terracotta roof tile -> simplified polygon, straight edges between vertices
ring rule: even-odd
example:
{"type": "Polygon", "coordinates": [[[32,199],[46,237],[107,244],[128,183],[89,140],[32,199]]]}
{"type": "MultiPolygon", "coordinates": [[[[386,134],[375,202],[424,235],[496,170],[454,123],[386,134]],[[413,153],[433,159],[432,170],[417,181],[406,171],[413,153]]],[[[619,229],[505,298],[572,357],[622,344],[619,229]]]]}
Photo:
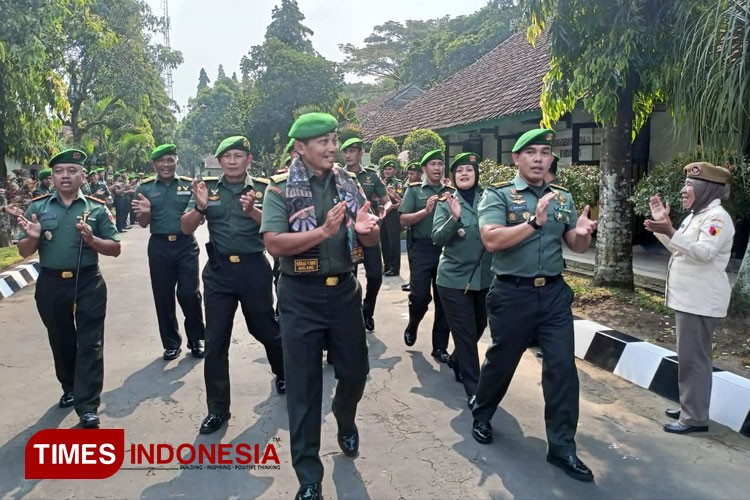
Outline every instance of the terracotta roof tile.
{"type": "Polygon", "coordinates": [[[388,96],[368,114],[362,113],[361,125],[366,141],[371,142],[381,134],[402,138],[417,128],[427,128],[438,130],[487,121],[539,109],[543,77],[549,69],[548,41],[546,32],[539,36],[534,47],[528,42],[525,31],[513,35],[479,59],[407,104],[395,109],[383,105],[388,96]]]}

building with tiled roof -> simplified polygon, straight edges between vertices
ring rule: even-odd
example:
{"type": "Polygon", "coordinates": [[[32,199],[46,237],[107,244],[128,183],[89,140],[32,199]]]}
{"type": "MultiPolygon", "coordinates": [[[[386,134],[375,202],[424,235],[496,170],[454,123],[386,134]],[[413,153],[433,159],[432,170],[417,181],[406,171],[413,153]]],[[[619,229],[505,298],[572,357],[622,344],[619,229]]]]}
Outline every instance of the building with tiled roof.
{"type": "MultiPolygon", "coordinates": [[[[542,32],[533,46],[528,42],[525,31],[513,35],[473,63],[427,91],[402,95],[400,101],[395,102],[399,92],[409,87],[403,87],[364,107],[359,114],[365,141],[370,143],[380,135],[389,135],[400,141],[413,130],[423,128],[435,130],[442,136],[448,147],[449,160],[464,151],[473,151],[485,157],[507,164],[512,164],[510,149],[522,132],[539,125],[542,115],[540,106],[543,78],[549,68],[549,48],[547,34],[542,32]]],[[[572,163],[599,163],[603,131],[594,121],[592,115],[578,108],[555,124],[557,136],[552,149],[561,156],[560,166],[572,163]]],[[[664,109],[657,109],[634,143],[633,156],[636,178],[644,173],[649,163],[668,161],[685,149],[674,137],[671,119],[664,109]]]]}

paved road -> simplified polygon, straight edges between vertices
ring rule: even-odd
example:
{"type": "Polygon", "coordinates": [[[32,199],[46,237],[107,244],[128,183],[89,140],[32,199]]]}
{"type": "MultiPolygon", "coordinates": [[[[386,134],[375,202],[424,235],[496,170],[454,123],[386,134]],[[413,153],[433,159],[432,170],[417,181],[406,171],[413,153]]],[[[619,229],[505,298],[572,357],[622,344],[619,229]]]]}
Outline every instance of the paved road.
{"type": "MultiPolygon", "coordinates": [[[[453,381],[451,370],[429,357],[429,321],[424,322],[417,345],[407,349],[401,339],[407,308],[400,278],[385,279],[376,314],[377,330],[369,338],[371,372],[358,420],[362,441],[360,456],[355,461],[342,455],[335,441],[336,426],[330,408],[334,384],[332,367],[324,367],[324,417],[321,452],[326,470],[323,488],[327,498],[375,499],[480,498],[750,498],[750,440],[716,424],[706,435],[681,437],[663,433],[660,428],[666,400],[580,361],[581,413],[578,435],[579,456],[596,472],[596,484],[577,483],[546,463],[539,361],[530,351],[524,357],[502,407],[494,417],[495,443],[482,447],[470,437],[471,416],[461,386],[453,381]]],[[[126,429],[126,443],[268,443],[277,438],[281,470],[230,471],[184,470],[122,470],[107,480],[24,480],[23,449],[30,435],[43,428],[73,428],[78,421],[73,411],[56,408],[60,390],[54,376],[50,351],[33,300],[33,286],[0,302],[0,376],[0,498],[291,498],[298,487],[290,464],[288,428],[284,398],[273,391],[271,373],[260,345],[251,338],[238,314],[230,353],[233,416],[226,430],[204,437],[196,433],[205,411],[202,361],[184,356],[172,362],[162,361],[146,263],[147,231],[137,228],[123,235],[123,254],[118,259],[102,258],[102,269],[110,291],[105,338],[105,384],[100,413],[104,427],[126,429]]]]}

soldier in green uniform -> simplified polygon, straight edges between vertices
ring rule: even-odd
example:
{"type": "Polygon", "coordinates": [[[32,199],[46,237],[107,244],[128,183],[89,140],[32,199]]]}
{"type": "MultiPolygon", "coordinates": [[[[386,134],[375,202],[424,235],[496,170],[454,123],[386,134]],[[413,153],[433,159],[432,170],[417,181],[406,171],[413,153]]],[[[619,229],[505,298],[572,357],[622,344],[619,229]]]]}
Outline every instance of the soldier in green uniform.
{"type": "Polygon", "coordinates": [[[126,202],[125,196],[126,182],[125,171],[122,169],[117,171],[116,170],[114,182],[111,188],[111,192],[113,196],[114,202],[116,225],[118,232],[122,233],[126,230],[125,228],[129,207],[126,202]]]}
{"type": "Polygon", "coordinates": [[[126,225],[126,229],[137,223],[137,218],[132,203],[134,201],[136,192],[140,184],[139,176],[134,173],[127,176],[128,182],[125,192],[126,200],[126,207],[128,210],[126,225]]]}
{"type": "MultiPolygon", "coordinates": [[[[406,183],[404,186],[404,194],[408,190],[409,186],[413,184],[417,186],[421,185],[422,173],[421,162],[415,161],[408,164],[407,169],[407,178],[406,183]]],[[[411,291],[411,282],[409,281],[401,286],[402,291],[409,292],[411,291]]],[[[409,245],[407,245],[407,261],[409,258],[409,245]]],[[[407,235],[409,234],[407,230],[407,235]]]]}
{"type": "Polygon", "coordinates": [[[82,168],[82,179],[81,192],[85,195],[89,195],[91,194],[90,185],[88,181],[88,172],[86,168],[82,168]]]}
{"type": "MultiPolygon", "coordinates": [[[[364,152],[364,145],[362,139],[354,137],[341,144],[346,170],[355,174],[357,179],[365,194],[366,199],[370,201],[371,211],[379,215],[381,220],[385,217],[385,213],[389,199],[384,182],[379,177],[376,169],[369,167],[363,168],[361,162],[364,152]]],[[[364,265],[366,280],[365,294],[362,307],[365,327],[367,331],[371,332],[375,330],[374,315],[377,297],[382,284],[383,272],[383,264],[379,242],[374,247],[364,247],[364,265]]]]}
{"type": "Polygon", "coordinates": [[[325,344],[335,361],[334,370],[338,381],[332,407],[338,426],[338,445],[347,456],[357,456],[360,438],[355,421],[357,405],[362,396],[369,370],[366,336],[361,309],[361,288],[353,272],[355,263],[363,259],[362,246],[376,246],[379,240],[378,217],[369,213],[369,205],[354,175],[333,164],[338,151],[336,135],[337,119],[323,112],[301,115],[288,132],[301,156],[292,163],[288,173],[273,177],[266,193],[261,230],[269,253],[280,258],[282,274],[278,286],[280,315],[288,388],[287,402],[292,460],[300,485],[296,498],[306,500],[322,498],[321,486],[323,466],[319,456],[321,424],[322,382],[322,352],[325,344]]]}
{"type": "Polygon", "coordinates": [[[381,167],[383,174],[382,179],[391,202],[386,215],[381,224],[381,241],[383,260],[385,269],[384,276],[389,277],[399,276],[400,272],[401,251],[400,240],[400,226],[398,210],[404,194],[404,189],[402,181],[396,175],[399,166],[396,160],[387,160],[381,167]]]}
{"type": "Polygon", "coordinates": [[[596,223],[588,218],[588,205],[578,217],[570,193],[563,187],[546,183],[544,179],[552,162],[551,142],[555,134],[552,129],[534,129],[520,136],[511,151],[519,172],[512,181],[496,184],[486,191],[479,206],[479,222],[483,243],[489,252],[493,252],[492,272],[496,274],[486,300],[492,339],[481,370],[477,389],[472,434],[477,441],[484,444],[492,441],[491,419],[507,390],[520,359],[532,336],[536,336],[544,352],[542,367],[542,386],[545,399],[545,416],[548,446],[547,460],[578,481],[593,481],[593,474],[576,455],[575,437],[579,408],[579,385],[574,355],[574,333],[571,306],[574,294],[562,278],[563,265],[562,240],[573,251],[583,253],[588,249],[596,223]]]}
{"type": "Polygon", "coordinates": [[[437,274],[438,291],[453,338],[455,347],[448,364],[454,371],[456,380],[463,383],[469,407],[473,407],[480,370],[477,344],[487,325],[486,296],[492,279],[490,254],[486,253],[480,237],[477,209],[482,195],[478,182],[480,156],[471,152],[458,154],[450,166],[451,177],[457,192],[444,203],[438,203],[435,212],[432,234],[433,243],[442,248],[437,274]]]}
{"type": "Polygon", "coordinates": [[[209,242],[206,246],[209,260],[203,271],[204,297],[206,314],[205,355],[204,377],[206,385],[208,413],[200,428],[200,432],[206,434],[216,431],[230,418],[230,391],[228,354],[234,316],[239,302],[249,331],[265,348],[272,371],[276,376],[275,384],[278,394],[286,392],[281,337],[278,324],[274,316],[272,292],[272,271],[264,252],[263,240],[259,232],[263,212],[255,205],[263,199],[268,180],[252,177],[246,172],[252,161],[247,138],[240,136],[234,136],[221,141],[215,153],[224,174],[219,177],[206,177],[200,182],[192,180],[192,197],[182,217],[182,233],[193,234],[205,216],[208,225],[209,242]]]}
{"type": "Polygon", "coordinates": [[[165,361],[175,359],[181,351],[181,341],[176,314],[175,293],[185,318],[184,325],[187,338],[187,346],[195,358],[203,358],[205,331],[202,308],[202,298],[199,289],[198,263],[199,249],[195,236],[184,234],[181,230],[181,217],[190,201],[192,178],[175,176],[179,162],[176,144],[163,144],[152,150],[151,159],[156,175],[145,180],[137,189],[136,198],[131,204],[140,227],[150,226],[151,235],[148,246],[149,265],[152,289],[165,361]]]}
{"type": "Polygon", "coordinates": [[[399,209],[401,226],[408,228],[407,238],[411,291],[409,295],[409,322],[404,333],[404,340],[407,346],[412,346],[416,341],[419,324],[427,311],[429,303],[434,296],[435,312],[432,333],[432,356],[440,362],[447,363],[449,358],[447,350],[449,337],[449,328],[437,290],[436,279],[441,247],[432,243],[432,231],[435,204],[443,202],[452,194],[453,188],[442,184],[445,167],[442,150],[434,150],[425,154],[420,162],[424,176],[424,181],[410,184],[399,209]]]}
{"type": "Polygon", "coordinates": [[[110,191],[102,178],[105,169],[100,167],[92,170],[90,178],[90,186],[91,196],[100,200],[107,202],[111,195],[110,191]]]}
{"type": "Polygon", "coordinates": [[[22,232],[18,247],[20,254],[25,258],[38,250],[41,268],[36,286],[35,299],[40,316],[46,328],[54,359],[56,375],[62,386],[63,394],[59,403],[60,408],[74,406],[83,428],[95,428],[99,426],[98,410],[103,382],[103,336],[107,297],[106,286],[98,267],[98,254],[117,257],[120,253],[119,237],[111,214],[103,203],[80,192],[82,166],[87,156],[82,151],[70,149],[53,156],[49,162],[56,191],[32,202],[24,216],[18,216],[22,232]]]}
{"type": "Polygon", "coordinates": [[[32,195],[34,198],[51,193],[52,181],[52,172],[50,168],[45,168],[40,171],[38,175],[38,186],[33,190],[32,195]]]}

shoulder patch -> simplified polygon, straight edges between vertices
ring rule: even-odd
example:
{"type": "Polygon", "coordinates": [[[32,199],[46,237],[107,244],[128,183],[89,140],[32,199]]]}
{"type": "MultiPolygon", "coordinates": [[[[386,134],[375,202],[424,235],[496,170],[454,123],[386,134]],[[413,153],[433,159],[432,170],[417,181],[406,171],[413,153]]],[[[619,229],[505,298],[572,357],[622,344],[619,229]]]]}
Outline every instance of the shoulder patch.
{"type": "Polygon", "coordinates": [[[156,180],[156,178],[155,176],[151,176],[141,181],[142,184],[144,184],[152,182],[156,180]]]}
{"type": "Polygon", "coordinates": [[[377,174],[377,170],[375,168],[371,167],[367,166],[369,167],[364,167],[364,169],[372,172],[376,172],[377,174]]]}
{"type": "Polygon", "coordinates": [[[272,176],[271,175],[271,180],[275,183],[279,183],[287,180],[288,176],[289,176],[288,171],[284,173],[279,174],[272,176]]]}
{"type": "Polygon", "coordinates": [[[268,178],[251,176],[252,180],[255,182],[259,182],[265,184],[270,184],[270,180],[268,178]]]}
{"type": "Polygon", "coordinates": [[[193,179],[191,177],[185,176],[178,176],[180,180],[182,180],[188,182],[192,182],[193,179]]]}
{"type": "Polygon", "coordinates": [[[450,185],[444,185],[444,188],[451,190],[455,190],[456,188],[454,186],[450,185]]]}
{"type": "Polygon", "coordinates": [[[35,197],[30,200],[31,202],[36,201],[51,196],[51,193],[46,193],[48,194],[43,194],[35,197]]]}
{"type": "Polygon", "coordinates": [[[497,188],[504,187],[511,184],[511,182],[509,181],[501,181],[503,182],[499,182],[491,184],[491,186],[497,188]]]}
{"type": "Polygon", "coordinates": [[[552,187],[569,192],[569,190],[565,187],[560,185],[554,184],[548,184],[552,187]]]}
{"type": "Polygon", "coordinates": [[[219,177],[210,176],[208,177],[203,177],[202,180],[205,181],[218,181],[219,177]]]}
{"type": "Polygon", "coordinates": [[[347,171],[347,172],[349,175],[351,177],[355,179],[357,178],[357,174],[356,174],[352,172],[347,171]]]}
{"type": "Polygon", "coordinates": [[[411,186],[418,186],[422,184],[422,182],[420,181],[415,181],[417,182],[412,182],[407,185],[411,186]]]}
{"type": "Polygon", "coordinates": [[[104,201],[98,198],[88,195],[86,195],[86,198],[98,202],[98,203],[106,205],[106,201],[104,201]]]}

